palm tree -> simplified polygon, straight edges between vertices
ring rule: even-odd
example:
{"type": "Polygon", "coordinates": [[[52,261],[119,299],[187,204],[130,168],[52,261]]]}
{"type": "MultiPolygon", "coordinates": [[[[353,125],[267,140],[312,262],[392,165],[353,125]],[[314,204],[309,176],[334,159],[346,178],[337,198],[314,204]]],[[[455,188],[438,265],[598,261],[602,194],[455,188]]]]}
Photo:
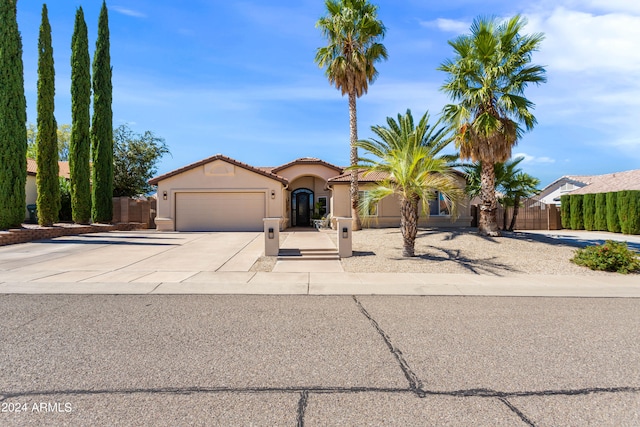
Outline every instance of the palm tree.
{"type": "MultiPolygon", "coordinates": [[[[374,64],[383,59],[387,59],[387,50],[379,41],[384,37],[385,28],[381,21],[377,19],[377,6],[371,4],[366,0],[326,0],[327,15],[319,19],[316,24],[328,41],[328,45],[317,50],[315,61],[321,68],[326,68],[325,72],[329,82],[341,91],[342,95],[348,94],[350,121],[350,162],[352,166],[356,164],[358,157],[356,143],[358,139],[357,128],[356,99],[368,91],[368,85],[374,81],[378,74],[374,64]]],[[[358,230],[362,227],[358,211],[358,171],[352,168],[350,194],[352,206],[353,229],[358,230]]]]}
{"type": "MultiPolygon", "coordinates": [[[[503,219],[503,230],[513,231],[519,210],[521,199],[529,197],[539,193],[538,186],[540,182],[538,179],[522,171],[518,166],[524,159],[524,157],[518,157],[504,162],[494,163],[495,185],[494,190],[500,192],[499,201],[505,207],[503,219]],[[506,207],[514,207],[513,213],[509,227],[507,229],[507,212],[506,207]]],[[[481,193],[481,182],[482,166],[480,161],[473,164],[464,166],[467,183],[465,191],[470,197],[478,197],[481,193]]]]}
{"type": "Polygon", "coordinates": [[[383,172],[387,177],[377,183],[377,187],[367,193],[359,205],[361,213],[368,213],[380,200],[393,194],[400,199],[401,211],[401,220],[400,227],[403,238],[403,257],[412,257],[415,253],[415,240],[417,233],[420,203],[424,214],[428,216],[430,210],[428,203],[436,197],[439,191],[452,211],[452,219],[456,217],[457,206],[462,193],[451,168],[451,162],[458,157],[454,155],[438,155],[453,139],[448,128],[442,127],[437,129],[428,124],[429,116],[428,111],[423,115],[416,127],[411,112],[408,109],[405,115],[398,114],[398,119],[387,118],[388,127],[380,126],[372,126],[372,131],[379,139],[360,140],[355,144],[378,159],[360,158],[355,168],[364,172],[365,176],[373,172],[383,172]]]}
{"type": "Polygon", "coordinates": [[[524,91],[529,83],[539,84],[546,81],[544,67],[530,64],[532,53],[537,50],[544,38],[543,34],[521,35],[520,31],[527,22],[518,15],[503,23],[498,23],[496,19],[478,18],[472,23],[470,35],[463,35],[449,42],[455,52],[455,60],[446,60],[438,69],[450,74],[442,88],[456,104],[449,104],[444,109],[444,117],[457,129],[456,142],[462,158],[482,162],[479,232],[484,235],[499,236],[496,218],[497,200],[495,194],[495,177],[493,165],[498,162],[503,162],[510,158],[512,148],[521,137],[525,130],[531,130],[537,121],[531,111],[534,107],[533,103],[524,97],[524,91]]]}

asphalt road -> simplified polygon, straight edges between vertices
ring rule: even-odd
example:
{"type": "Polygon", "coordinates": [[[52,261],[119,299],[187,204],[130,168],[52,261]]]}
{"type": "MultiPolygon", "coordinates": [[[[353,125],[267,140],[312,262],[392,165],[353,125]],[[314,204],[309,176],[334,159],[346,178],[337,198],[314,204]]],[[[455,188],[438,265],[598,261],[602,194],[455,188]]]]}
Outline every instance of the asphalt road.
{"type": "Polygon", "coordinates": [[[603,426],[639,426],[640,416],[640,299],[334,296],[200,296],[0,295],[0,426],[59,425],[196,425],[311,426],[344,425],[603,426]]]}

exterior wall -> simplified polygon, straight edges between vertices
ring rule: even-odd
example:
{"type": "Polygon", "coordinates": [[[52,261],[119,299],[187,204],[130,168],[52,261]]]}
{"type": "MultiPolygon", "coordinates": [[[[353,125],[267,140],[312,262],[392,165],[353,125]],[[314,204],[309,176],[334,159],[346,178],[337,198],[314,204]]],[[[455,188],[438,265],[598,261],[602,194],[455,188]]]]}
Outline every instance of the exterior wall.
{"type": "Polygon", "coordinates": [[[584,187],[586,185],[576,185],[572,183],[567,182],[563,180],[557,183],[557,188],[551,189],[550,187],[551,192],[543,196],[540,201],[545,204],[555,204],[560,205],[560,200],[556,201],[553,199],[559,199],[562,195],[571,193],[573,190],[584,187]]]}
{"type": "Polygon", "coordinates": [[[174,227],[176,193],[183,192],[261,192],[265,194],[265,211],[267,217],[280,217],[284,216],[283,207],[283,184],[267,177],[221,160],[216,160],[209,163],[170,177],[159,182],[157,194],[158,202],[156,223],[160,229],[165,231],[174,227]]]}
{"type": "MultiPolygon", "coordinates": [[[[400,202],[398,196],[389,196],[379,202],[376,216],[362,217],[364,227],[373,228],[399,227],[400,223],[400,202]]],[[[470,227],[472,219],[469,200],[466,196],[458,207],[458,212],[459,216],[453,223],[450,216],[442,216],[430,215],[428,218],[422,215],[422,209],[420,208],[419,226],[426,227],[470,227]]],[[[349,184],[336,184],[333,186],[332,205],[332,217],[351,217],[350,207],[349,184]]],[[[359,187],[360,191],[365,191],[374,187],[374,184],[363,184],[361,183],[359,187]]]]}
{"type": "MultiPolygon", "coordinates": [[[[27,179],[25,187],[26,195],[26,205],[32,204],[36,204],[37,197],[37,193],[36,176],[34,175],[27,175],[27,179]]],[[[25,219],[29,219],[29,214],[25,207],[25,219]]]]}
{"type": "Polygon", "coordinates": [[[284,177],[290,182],[292,182],[298,178],[304,176],[316,176],[322,179],[326,183],[327,180],[338,175],[340,172],[323,165],[309,164],[301,163],[303,164],[296,164],[278,171],[277,175],[284,177]]]}

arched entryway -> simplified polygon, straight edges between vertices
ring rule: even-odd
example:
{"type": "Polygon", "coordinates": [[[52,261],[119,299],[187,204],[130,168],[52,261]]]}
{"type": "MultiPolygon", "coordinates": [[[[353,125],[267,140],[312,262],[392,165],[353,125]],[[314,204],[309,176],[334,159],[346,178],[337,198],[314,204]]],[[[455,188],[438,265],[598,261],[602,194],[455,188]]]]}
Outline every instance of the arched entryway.
{"type": "Polygon", "coordinates": [[[314,192],[306,188],[300,188],[292,191],[291,202],[291,223],[292,227],[309,226],[312,224],[311,220],[312,218],[314,202],[314,192]]]}

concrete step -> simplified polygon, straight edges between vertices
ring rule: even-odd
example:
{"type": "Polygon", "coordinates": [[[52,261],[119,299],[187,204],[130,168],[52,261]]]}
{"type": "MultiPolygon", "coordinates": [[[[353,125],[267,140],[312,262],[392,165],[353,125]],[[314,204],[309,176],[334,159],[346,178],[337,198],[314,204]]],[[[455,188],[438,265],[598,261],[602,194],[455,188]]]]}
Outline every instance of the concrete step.
{"type": "Polygon", "coordinates": [[[280,249],[277,260],[299,260],[303,261],[314,260],[340,260],[337,249],[323,248],[325,249],[280,249]]]}

